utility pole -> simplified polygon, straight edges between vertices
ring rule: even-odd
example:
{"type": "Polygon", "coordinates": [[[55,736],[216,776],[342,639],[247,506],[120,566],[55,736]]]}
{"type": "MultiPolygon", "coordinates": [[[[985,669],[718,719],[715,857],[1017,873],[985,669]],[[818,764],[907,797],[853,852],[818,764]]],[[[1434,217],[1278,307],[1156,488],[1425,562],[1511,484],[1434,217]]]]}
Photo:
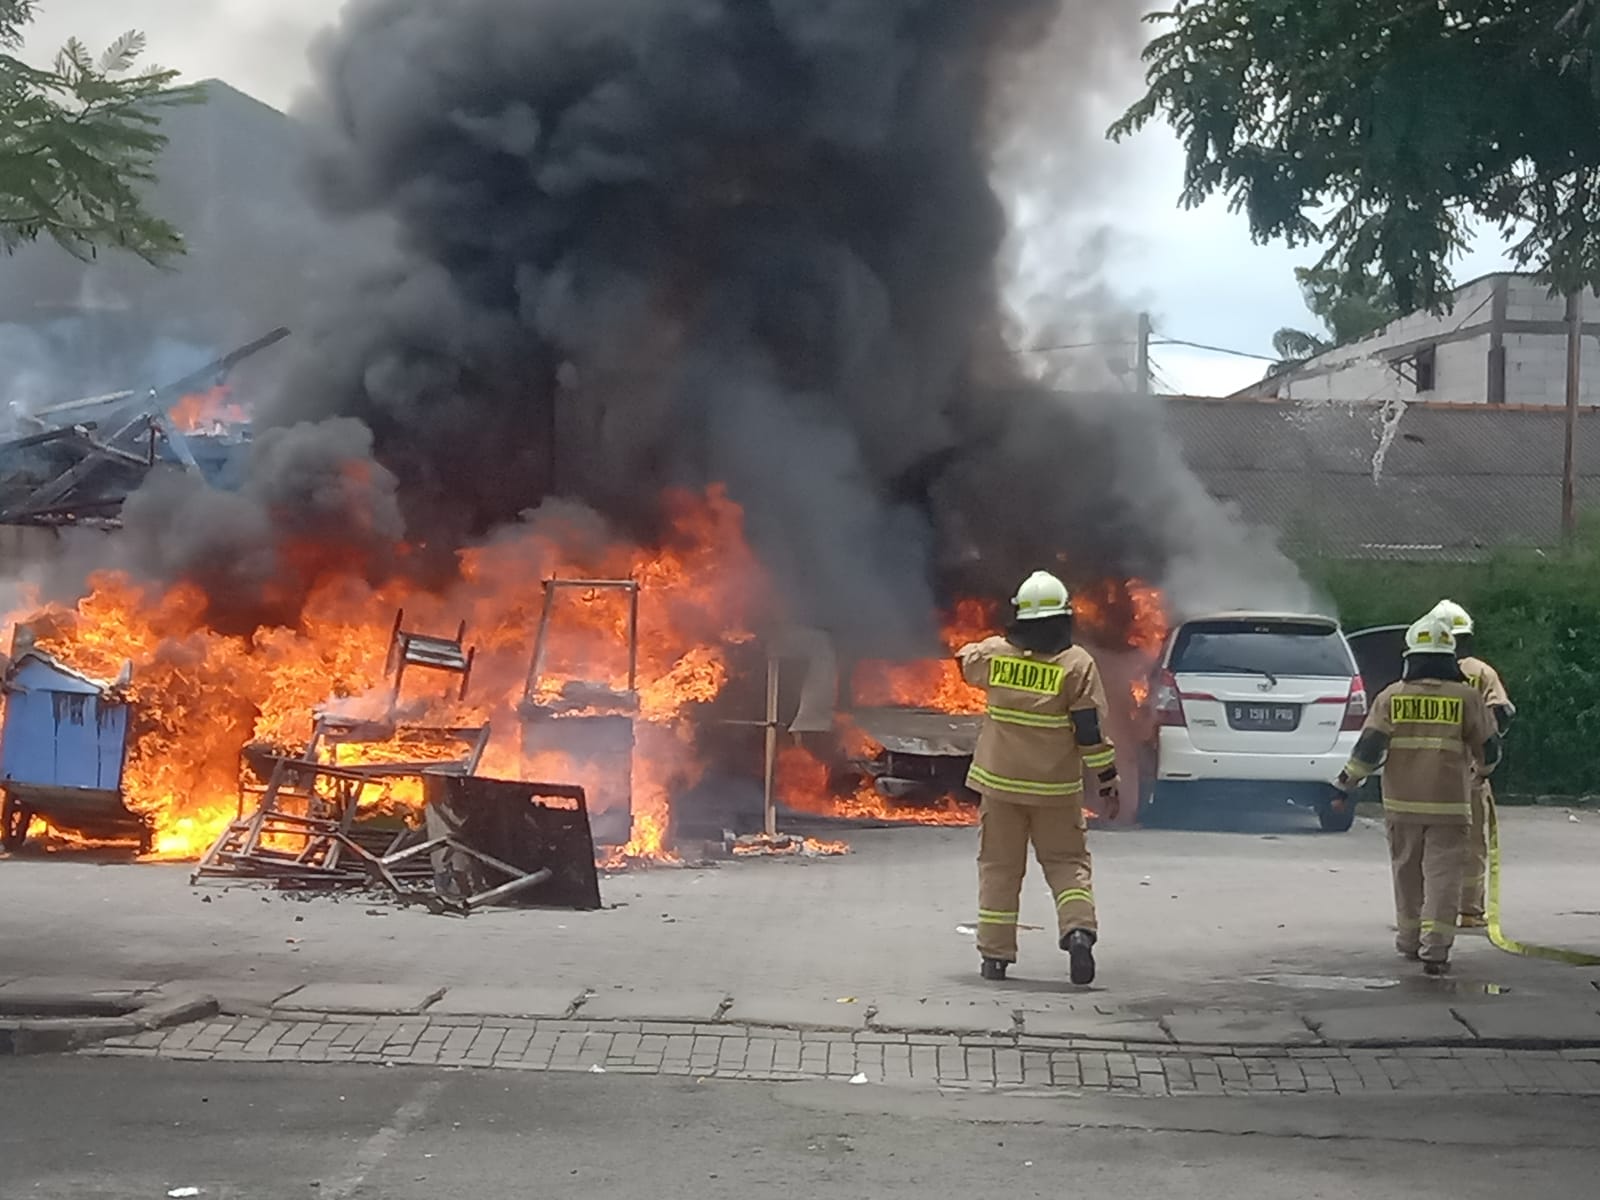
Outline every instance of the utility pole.
{"type": "Polygon", "coordinates": [[[1150,364],[1150,346],[1152,335],[1152,322],[1149,312],[1141,312],[1138,317],[1138,335],[1136,371],[1138,394],[1147,397],[1152,394],[1152,380],[1150,364]]]}
{"type": "Polygon", "coordinates": [[[1583,298],[1587,287],[1568,294],[1566,310],[1567,337],[1566,405],[1561,518],[1563,545],[1570,549],[1576,535],[1575,451],[1581,372],[1583,298]]]}

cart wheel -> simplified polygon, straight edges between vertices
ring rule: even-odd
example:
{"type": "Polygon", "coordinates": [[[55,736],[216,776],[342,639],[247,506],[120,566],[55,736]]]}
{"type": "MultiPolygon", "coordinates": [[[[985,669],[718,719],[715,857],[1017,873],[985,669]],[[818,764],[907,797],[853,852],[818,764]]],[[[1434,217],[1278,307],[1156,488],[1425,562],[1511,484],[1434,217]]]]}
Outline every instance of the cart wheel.
{"type": "Polygon", "coordinates": [[[0,845],[7,851],[13,852],[19,850],[25,842],[34,814],[32,809],[14,800],[8,794],[0,807],[0,845]]]}

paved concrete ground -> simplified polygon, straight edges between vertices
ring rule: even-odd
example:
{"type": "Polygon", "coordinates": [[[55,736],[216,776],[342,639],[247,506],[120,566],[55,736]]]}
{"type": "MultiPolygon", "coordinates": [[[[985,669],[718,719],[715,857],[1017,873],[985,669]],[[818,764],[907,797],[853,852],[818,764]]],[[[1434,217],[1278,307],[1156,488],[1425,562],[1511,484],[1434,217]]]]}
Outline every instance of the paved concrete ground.
{"type": "MultiPolygon", "coordinates": [[[[1600,1045],[1600,972],[1509,957],[1477,935],[1462,940],[1453,979],[1429,982],[1394,956],[1388,879],[1381,827],[1364,817],[1350,835],[1319,835],[1302,815],[1256,833],[1114,831],[1094,837],[1104,927],[1100,981],[1089,991],[1070,988],[1051,932],[1024,932],[1018,978],[999,988],[978,981],[969,937],[957,931],[972,920],[974,831],[907,829],[856,834],[854,855],[836,860],[738,862],[715,869],[641,872],[605,880],[603,913],[491,911],[461,922],[361,899],[299,899],[247,888],[189,887],[185,868],[21,859],[0,862],[0,907],[8,914],[0,981],[71,974],[157,983],[175,980],[233,1001],[325,1012],[409,1010],[472,1016],[559,1016],[581,995],[588,1020],[730,1021],[801,1026],[991,1029],[1125,1041],[1236,1045],[1377,1042],[1600,1045]]],[[[1524,810],[1505,813],[1508,922],[1516,936],[1600,951],[1600,816],[1524,810]]],[[[1044,927],[1052,917],[1047,892],[1035,876],[1025,895],[1023,921],[1044,927]]]]}
{"type": "Polygon", "coordinates": [[[198,1064],[49,1058],[10,1064],[0,1091],[0,1195],[46,1200],[124,1200],[192,1192],[202,1200],[431,1200],[547,1196],[586,1200],[775,1200],[780,1197],[962,1200],[1090,1195],[1100,1200],[1333,1197],[1349,1200],[1534,1200],[1590,1194],[1598,1160],[1593,1133],[1600,1103],[1570,1099],[1462,1100],[1397,1097],[1120,1101],[1110,1097],[1045,1100],[928,1094],[843,1085],[698,1084],[693,1081],[353,1067],[198,1064]]]}
{"type": "Polygon", "coordinates": [[[1099,1093],[1167,1097],[1281,1094],[1600,1095],[1600,1049],[1509,1051],[1475,1045],[1389,1048],[1172,1046],[1038,1037],[874,1031],[797,1030],[726,1023],[607,1022],[420,1016],[277,1019],[223,1016],[175,1028],[113,1036],[85,1052],[97,1056],[212,1062],[364,1063],[392,1066],[492,1067],[521,1071],[579,1072],[787,1082],[808,1080],[1041,1095],[1099,1093]]]}

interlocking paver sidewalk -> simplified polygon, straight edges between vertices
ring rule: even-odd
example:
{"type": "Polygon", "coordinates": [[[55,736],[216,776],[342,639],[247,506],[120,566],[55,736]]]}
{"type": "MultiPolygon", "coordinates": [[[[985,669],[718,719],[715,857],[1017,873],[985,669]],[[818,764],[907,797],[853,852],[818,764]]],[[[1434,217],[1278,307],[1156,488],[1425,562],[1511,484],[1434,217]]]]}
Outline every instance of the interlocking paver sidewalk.
{"type": "Polygon", "coordinates": [[[1417,1093],[1600,1095],[1600,1050],[1514,1051],[1464,1047],[1363,1050],[1287,1047],[1211,1052],[1138,1043],[1106,1043],[1096,1049],[1037,1037],[775,1029],[730,1023],[713,1025],[498,1018],[365,1017],[330,1014],[326,1019],[268,1020],[232,1016],[110,1040],[79,1053],[202,1061],[282,1061],[620,1073],[770,1081],[858,1079],[877,1085],[1049,1094],[1094,1092],[1152,1096],[1417,1093]]]}

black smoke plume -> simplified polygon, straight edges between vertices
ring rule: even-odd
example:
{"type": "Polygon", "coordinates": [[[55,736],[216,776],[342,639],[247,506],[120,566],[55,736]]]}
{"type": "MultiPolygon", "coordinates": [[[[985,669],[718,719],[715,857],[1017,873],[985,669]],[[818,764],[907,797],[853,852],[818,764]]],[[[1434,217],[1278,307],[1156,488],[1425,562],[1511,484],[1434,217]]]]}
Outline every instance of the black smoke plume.
{"type": "Polygon", "coordinates": [[[334,301],[264,423],[288,426],[340,416],[365,423],[411,535],[438,549],[481,536],[554,495],[576,498],[648,538],[665,487],[724,482],[746,511],[751,542],[801,619],[882,648],[926,637],[940,597],[961,589],[1001,595],[1032,568],[1061,562],[1075,578],[1161,577],[1194,528],[1175,533],[1174,514],[1205,499],[1176,462],[1152,455],[1153,479],[1138,465],[1155,429],[1148,413],[1071,405],[1019,378],[1005,349],[996,267],[1007,224],[990,179],[1005,80],[1059,15],[1060,0],[355,0],[316,50],[319,84],[306,112],[320,132],[316,192],[337,213],[384,213],[399,226],[404,262],[334,301]]]}

